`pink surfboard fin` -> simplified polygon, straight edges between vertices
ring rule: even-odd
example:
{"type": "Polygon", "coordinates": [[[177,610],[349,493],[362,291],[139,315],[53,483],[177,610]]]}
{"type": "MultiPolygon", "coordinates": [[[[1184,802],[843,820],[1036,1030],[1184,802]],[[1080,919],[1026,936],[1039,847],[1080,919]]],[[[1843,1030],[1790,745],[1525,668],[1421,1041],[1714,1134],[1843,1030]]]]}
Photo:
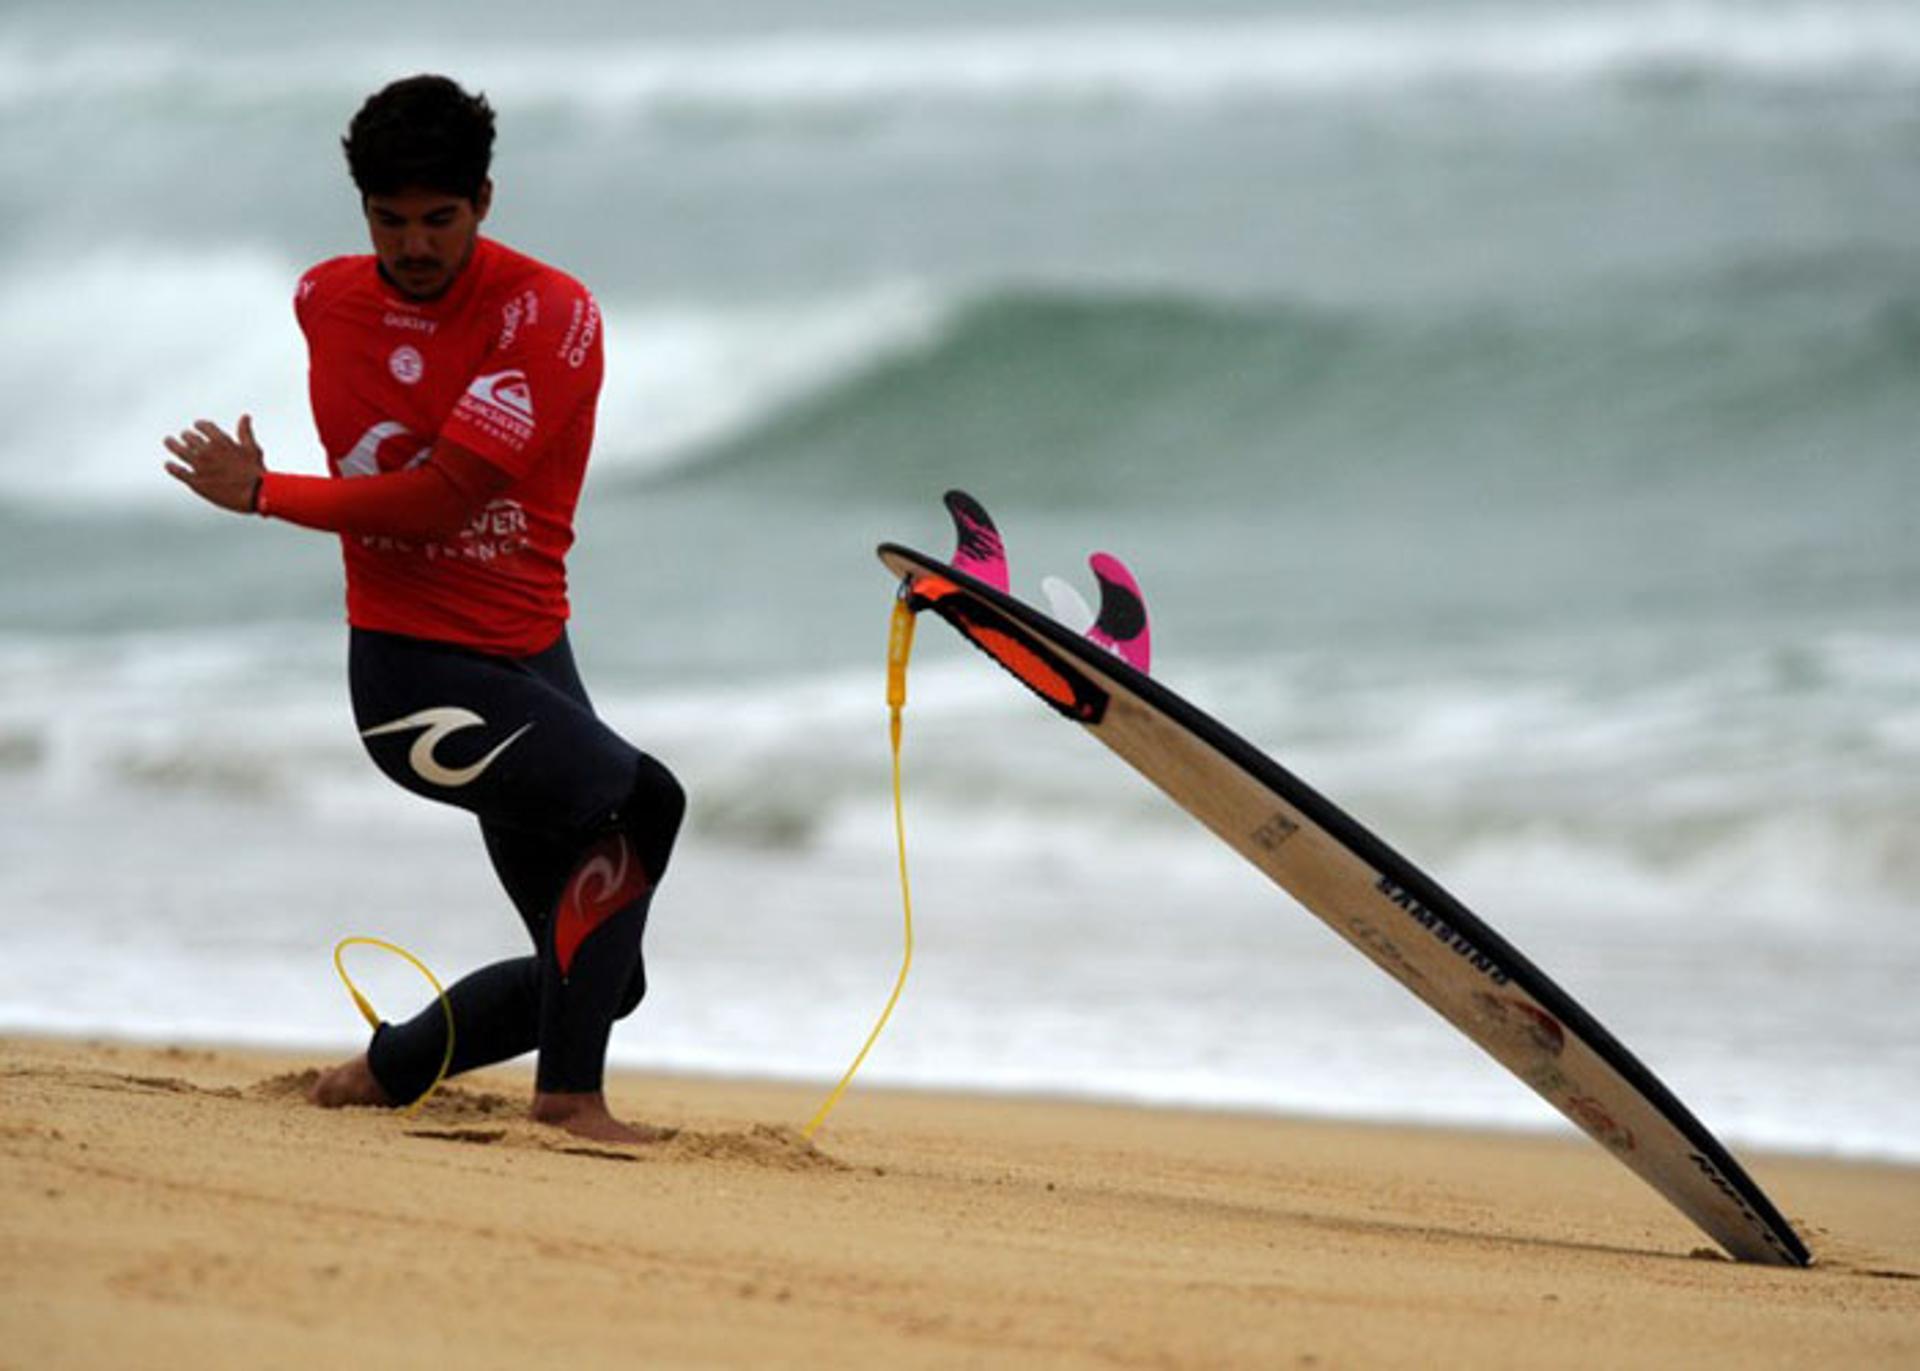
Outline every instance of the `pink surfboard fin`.
{"type": "Polygon", "coordinates": [[[1151,633],[1143,595],[1135,577],[1119,559],[1107,553],[1096,553],[1088,561],[1100,589],[1100,606],[1093,625],[1085,634],[1089,640],[1111,651],[1143,674],[1150,672],[1151,654],[1151,633]]]}
{"type": "Polygon", "coordinates": [[[951,562],[954,568],[979,580],[1004,593],[1010,593],[1010,575],[1002,538],[989,515],[981,504],[963,491],[951,490],[945,494],[943,501],[955,525],[957,546],[951,562]]]}

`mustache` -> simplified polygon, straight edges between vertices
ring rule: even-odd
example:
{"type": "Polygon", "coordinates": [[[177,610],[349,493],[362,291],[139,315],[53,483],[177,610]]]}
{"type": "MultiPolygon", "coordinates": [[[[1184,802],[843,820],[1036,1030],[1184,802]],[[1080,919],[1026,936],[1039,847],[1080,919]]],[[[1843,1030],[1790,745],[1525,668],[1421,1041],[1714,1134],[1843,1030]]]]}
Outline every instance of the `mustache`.
{"type": "Polygon", "coordinates": [[[413,271],[437,269],[443,264],[438,258],[408,258],[404,257],[396,260],[395,269],[401,271],[413,271]]]}

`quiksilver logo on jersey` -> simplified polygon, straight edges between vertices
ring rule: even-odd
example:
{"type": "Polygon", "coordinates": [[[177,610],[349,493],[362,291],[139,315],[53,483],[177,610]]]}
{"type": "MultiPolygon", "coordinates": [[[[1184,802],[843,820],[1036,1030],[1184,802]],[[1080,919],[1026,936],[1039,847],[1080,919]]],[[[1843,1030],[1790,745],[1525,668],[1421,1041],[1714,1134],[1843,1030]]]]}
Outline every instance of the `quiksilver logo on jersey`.
{"type": "Polygon", "coordinates": [[[532,727],[531,723],[524,725],[472,764],[460,767],[449,767],[441,764],[434,755],[438,744],[451,734],[475,727],[485,727],[487,722],[482,716],[461,707],[445,706],[424,709],[397,720],[362,730],[363,740],[421,729],[408,754],[408,762],[415,773],[430,784],[452,788],[468,785],[484,773],[500,755],[532,727]]]}
{"type": "Polygon", "coordinates": [[[534,431],[534,409],[530,386],[524,372],[516,368],[475,377],[456,406],[455,414],[490,435],[518,448],[531,439],[534,431]]]}

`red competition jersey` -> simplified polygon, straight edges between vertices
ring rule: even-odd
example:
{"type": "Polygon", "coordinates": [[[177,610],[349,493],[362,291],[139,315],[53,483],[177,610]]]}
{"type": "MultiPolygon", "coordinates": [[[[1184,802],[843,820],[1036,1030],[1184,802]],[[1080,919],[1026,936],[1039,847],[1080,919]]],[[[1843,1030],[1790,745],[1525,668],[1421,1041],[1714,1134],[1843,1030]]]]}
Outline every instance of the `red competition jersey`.
{"type": "Polygon", "coordinates": [[[336,258],[312,268],[299,283],[294,310],[310,346],[310,402],[332,476],[345,480],[398,471],[423,462],[440,439],[475,453],[513,479],[453,540],[412,542],[390,537],[342,535],[349,621],[355,626],[470,646],[490,653],[524,657],[552,645],[568,617],[564,558],[573,541],[572,521],[588,459],[604,369],[599,308],[584,287],[567,275],[484,237],[446,295],[430,301],[412,301],[384,281],[371,254],[336,258]]]}

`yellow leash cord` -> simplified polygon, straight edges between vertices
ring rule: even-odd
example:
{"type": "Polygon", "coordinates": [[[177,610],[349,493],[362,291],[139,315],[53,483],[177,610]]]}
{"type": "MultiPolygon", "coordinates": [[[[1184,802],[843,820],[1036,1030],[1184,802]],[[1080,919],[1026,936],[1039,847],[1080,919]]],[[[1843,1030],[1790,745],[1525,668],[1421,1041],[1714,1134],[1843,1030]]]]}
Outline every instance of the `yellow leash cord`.
{"type": "Polygon", "coordinates": [[[890,997],[862,1047],[835,1088],[801,1132],[810,1140],[842,1097],[888,1021],[902,993],[912,960],[913,942],[912,909],[904,827],[901,774],[902,713],[906,700],[906,670],[913,639],[915,617],[904,596],[895,600],[889,631],[887,697],[892,763],[892,787],[894,820],[904,917],[904,949],[901,967],[890,997]]]}
{"type": "MultiPolygon", "coordinates": [[[[829,1096],[801,1132],[810,1139],[839,1102],[889,1020],[903,990],[912,961],[913,941],[911,891],[906,853],[901,774],[902,714],[906,700],[906,670],[913,640],[915,617],[904,596],[895,601],[889,631],[887,703],[889,708],[893,809],[904,920],[904,949],[900,971],[885,1006],[859,1052],[829,1096]]],[[[446,1077],[453,1058],[454,1017],[446,991],[425,964],[411,952],[388,941],[370,936],[354,936],[342,939],[334,949],[334,968],[368,1025],[377,1031],[383,1021],[344,969],[343,952],[352,945],[367,945],[395,954],[413,965],[434,988],[447,1021],[447,1045],[440,1069],[426,1091],[403,1110],[403,1117],[415,1113],[446,1077]]]]}
{"type": "Polygon", "coordinates": [[[446,991],[425,964],[412,953],[388,941],[368,936],[352,936],[341,940],[334,949],[334,966],[355,1004],[369,1025],[376,1030],[381,1026],[380,1017],[349,976],[345,968],[342,955],[347,946],[367,945],[395,954],[413,965],[432,986],[438,996],[447,1024],[447,1043],[440,1069],[427,1089],[402,1111],[403,1117],[414,1115],[446,1077],[453,1058],[454,1044],[454,1016],[446,991]]]}

